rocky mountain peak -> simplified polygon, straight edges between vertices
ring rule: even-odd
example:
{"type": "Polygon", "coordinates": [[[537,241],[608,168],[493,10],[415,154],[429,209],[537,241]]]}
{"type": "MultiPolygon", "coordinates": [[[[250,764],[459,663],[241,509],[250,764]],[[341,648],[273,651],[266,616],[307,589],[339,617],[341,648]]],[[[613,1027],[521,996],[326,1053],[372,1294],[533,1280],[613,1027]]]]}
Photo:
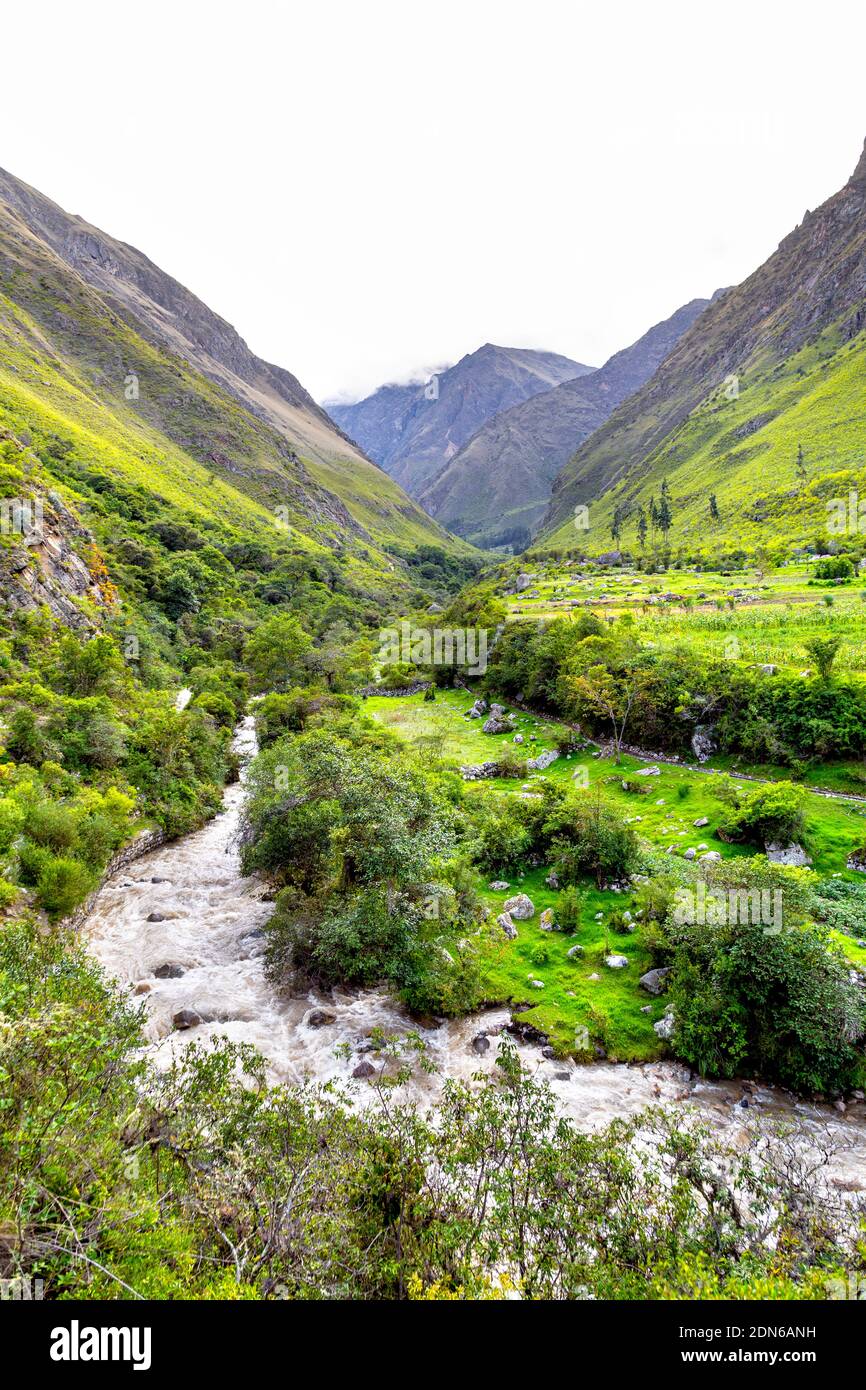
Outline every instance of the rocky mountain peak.
{"type": "Polygon", "coordinates": [[[849,185],[853,185],[866,188],[866,141],[864,141],[864,147],[857,165],[849,181],[849,185]]]}

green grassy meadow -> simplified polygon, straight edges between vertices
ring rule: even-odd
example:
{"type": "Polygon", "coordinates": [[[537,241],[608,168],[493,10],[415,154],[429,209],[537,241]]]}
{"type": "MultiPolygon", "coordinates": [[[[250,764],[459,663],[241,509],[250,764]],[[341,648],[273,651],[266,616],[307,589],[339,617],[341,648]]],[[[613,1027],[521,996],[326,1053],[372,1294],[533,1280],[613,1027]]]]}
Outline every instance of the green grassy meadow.
{"type": "MultiPolygon", "coordinates": [[[[509,895],[526,891],[537,910],[532,920],[518,923],[517,940],[496,942],[486,961],[489,998],[527,1003],[528,1009],[516,1013],[548,1035],[558,1054],[581,1055],[581,1028],[601,1039],[609,1058],[625,1061],[651,1060],[664,1052],[652,1026],[664,1012],[664,997],[655,1000],[639,987],[638,979],[652,964],[638,920],[634,933],[622,935],[607,928],[611,914],[634,906],[632,894],[586,888],[580,929],[574,936],[540,930],[539,917],[544,908],[556,910],[558,893],[544,884],[548,868],[542,866],[511,882],[507,891],[493,892],[479,876],[478,890],[493,914],[498,914],[509,895]],[[627,955],[630,965],[616,971],[603,964],[607,953],[627,955]],[[582,956],[568,959],[567,952],[576,942],[585,948],[582,956]],[[543,982],[543,991],[529,983],[534,979],[543,982]]],[[[575,783],[578,767],[584,770],[588,794],[598,786],[632,824],[649,851],[681,855],[685,849],[716,851],[724,857],[749,854],[749,848],[724,841],[716,833],[726,810],[715,789],[722,768],[658,764],[659,774],[640,778],[631,775],[649,764],[625,753],[618,763],[589,750],[561,757],[543,772],[529,772],[525,778],[496,778],[470,783],[470,795],[485,796],[494,788],[515,794],[546,781],[575,783]],[[646,786],[639,792],[623,790],[623,782],[646,786]],[[696,828],[694,821],[705,818],[709,824],[696,828]]],[[[435,702],[425,702],[422,695],[367,698],[364,710],[426,755],[455,766],[491,761],[510,736],[484,735],[481,721],[464,718],[475,697],[466,690],[439,690],[435,702]]],[[[816,873],[858,880],[858,874],[845,868],[848,855],[866,839],[866,801],[828,799],[813,792],[808,796],[806,845],[816,873]]],[[[523,735],[526,756],[554,747],[565,726],[516,710],[515,730],[523,735]]],[[[866,954],[849,935],[835,934],[853,965],[866,966],[866,954]]]]}

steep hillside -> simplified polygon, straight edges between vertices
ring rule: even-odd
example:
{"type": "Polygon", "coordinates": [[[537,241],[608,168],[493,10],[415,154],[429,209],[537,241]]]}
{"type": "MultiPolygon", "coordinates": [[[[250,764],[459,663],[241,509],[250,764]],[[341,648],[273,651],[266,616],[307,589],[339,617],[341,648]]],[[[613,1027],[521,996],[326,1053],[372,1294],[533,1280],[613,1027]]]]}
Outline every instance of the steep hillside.
{"type": "Polygon", "coordinates": [[[291,374],[255,358],[237,332],[142,254],[68,214],[34,190],[0,170],[0,400],[26,416],[29,408],[58,413],[58,426],[93,428],[106,439],[125,435],[126,468],[149,445],[163,455],[170,471],[180,450],[181,491],[191,499],[207,493],[206,478],[222,478],[268,509],[288,505],[294,522],[329,546],[345,542],[452,545],[437,526],[339,431],[291,374]]]}
{"type": "Polygon", "coordinates": [[[418,496],[427,483],[486,421],[507,408],[571,379],[587,374],[593,369],[554,353],[500,347],[488,343],[423,384],[387,385],[355,405],[329,404],[329,413],[353,439],[413,496],[418,496]]]}
{"type": "Polygon", "coordinates": [[[612,356],[599,370],[566,382],[510,408],[489,420],[418,494],[425,509],[452,530],[480,546],[512,543],[525,544],[547,508],[553,481],[576,447],[605,421],[617,405],[645,383],[710,301],[697,298],[642,336],[636,343],[612,356]]]}
{"type": "Polygon", "coordinates": [[[609,550],[613,530],[627,547],[638,550],[641,508],[649,518],[651,498],[659,508],[662,483],[666,485],[671,515],[665,527],[650,525],[649,541],[690,550],[783,545],[808,539],[828,527],[828,503],[866,485],[866,417],[863,407],[866,371],[866,149],[846,186],[802,221],[761,268],[710,306],[643,388],[623,404],[577,452],[558,478],[541,533],[542,546],[609,550]],[[574,507],[590,506],[590,531],[575,531],[574,507]]]}

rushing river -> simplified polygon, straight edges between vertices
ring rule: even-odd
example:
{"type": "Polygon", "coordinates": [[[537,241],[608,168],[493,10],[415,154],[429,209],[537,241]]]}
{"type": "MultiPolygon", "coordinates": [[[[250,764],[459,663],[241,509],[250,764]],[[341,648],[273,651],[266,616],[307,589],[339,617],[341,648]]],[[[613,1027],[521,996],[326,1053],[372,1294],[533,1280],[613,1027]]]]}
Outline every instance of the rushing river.
{"type": "MultiPolygon", "coordinates": [[[[507,1009],[498,1009],[437,1027],[419,1027],[384,990],[284,998],[267,983],[263,964],[264,928],[272,909],[257,878],[242,878],[236,840],[244,791],[242,780],[226,790],[223,812],[203,829],[146,855],[105,882],[83,927],[91,950],[111,976],[144,1000],[154,1059],[159,1065],[191,1040],[219,1035],[254,1044],[267,1059],[273,1078],[288,1082],[348,1080],[354,1067],[366,1060],[381,1065],[368,1040],[374,1028],[396,1035],[416,1028],[438,1070],[408,1083],[407,1091],[423,1103],[433,1101],[445,1077],[465,1077],[495,1067],[498,1031],[511,1019],[507,1009]],[[482,1031],[490,1036],[490,1046],[480,1056],[472,1042],[482,1031]],[[335,1052],[339,1044],[349,1044],[350,1060],[335,1052]],[[174,1020],[193,1026],[176,1028],[174,1020]]],[[[745,1108],[740,1084],[696,1082],[687,1069],[675,1063],[582,1065],[544,1058],[539,1047],[520,1044],[521,1060],[551,1084],[564,1110],[582,1130],[592,1130],[653,1105],[694,1107],[729,1139],[741,1140],[756,1115],[795,1116],[817,1138],[830,1134],[838,1151],[829,1171],[835,1184],[844,1191],[866,1191],[866,1104],[854,1103],[842,1114],[830,1106],[802,1102],[770,1088],[756,1088],[745,1108]]],[[[248,717],[239,728],[235,745],[244,763],[257,751],[253,721],[248,717]]]]}

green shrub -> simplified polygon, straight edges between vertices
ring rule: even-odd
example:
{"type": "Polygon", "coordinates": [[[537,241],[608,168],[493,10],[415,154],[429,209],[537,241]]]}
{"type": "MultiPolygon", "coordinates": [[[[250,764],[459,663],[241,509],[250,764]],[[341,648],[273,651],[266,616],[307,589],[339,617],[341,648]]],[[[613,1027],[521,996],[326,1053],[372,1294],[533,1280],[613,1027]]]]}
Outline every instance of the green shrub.
{"type": "Polygon", "coordinates": [[[53,917],[69,915],[80,904],[95,887],[95,879],[87,867],[78,860],[66,858],[50,858],[42,863],[37,883],[39,898],[46,911],[53,917]]]}
{"type": "Polygon", "coordinates": [[[745,841],[762,847],[773,842],[785,844],[801,840],[805,833],[805,791],[788,781],[759,786],[741,795],[737,803],[726,817],[721,829],[732,839],[745,841]]]}

